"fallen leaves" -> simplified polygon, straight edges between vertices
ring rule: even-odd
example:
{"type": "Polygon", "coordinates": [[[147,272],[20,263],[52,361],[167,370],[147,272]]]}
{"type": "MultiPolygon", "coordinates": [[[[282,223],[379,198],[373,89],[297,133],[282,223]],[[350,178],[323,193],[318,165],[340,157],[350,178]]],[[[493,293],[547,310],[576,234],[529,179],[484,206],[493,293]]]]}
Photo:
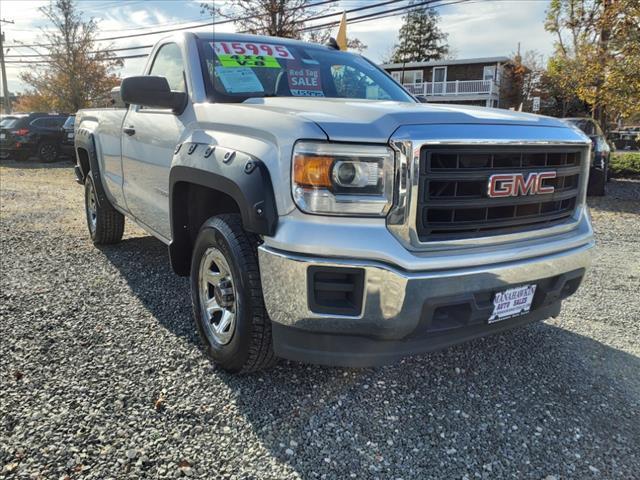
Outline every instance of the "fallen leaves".
{"type": "Polygon", "coordinates": [[[156,411],[163,411],[166,406],[166,399],[163,393],[161,393],[154,403],[154,407],[156,411]]]}

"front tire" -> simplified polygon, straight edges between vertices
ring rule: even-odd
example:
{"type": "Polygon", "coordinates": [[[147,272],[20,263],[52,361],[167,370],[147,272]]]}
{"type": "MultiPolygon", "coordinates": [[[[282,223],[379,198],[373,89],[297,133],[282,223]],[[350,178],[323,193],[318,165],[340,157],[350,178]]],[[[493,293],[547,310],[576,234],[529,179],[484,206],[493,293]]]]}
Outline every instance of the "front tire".
{"type": "Polygon", "coordinates": [[[113,208],[106,198],[102,202],[98,203],[96,189],[90,172],[85,179],[85,209],[88,229],[92,240],[95,245],[110,244],[119,242],[122,238],[124,231],[125,218],[122,214],[113,208]]]}
{"type": "Polygon", "coordinates": [[[271,324],[264,305],[257,254],[258,237],[243,230],[240,215],[227,214],[210,218],[202,225],[195,242],[191,264],[191,298],[196,326],[209,357],[227,371],[237,373],[247,373],[267,368],[275,364],[271,335],[271,324]]]}

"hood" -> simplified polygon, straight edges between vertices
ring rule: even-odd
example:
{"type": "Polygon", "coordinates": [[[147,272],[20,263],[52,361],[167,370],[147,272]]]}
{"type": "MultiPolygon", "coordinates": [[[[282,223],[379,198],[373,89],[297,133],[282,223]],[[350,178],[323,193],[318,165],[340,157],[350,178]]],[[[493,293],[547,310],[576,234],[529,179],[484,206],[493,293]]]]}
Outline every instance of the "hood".
{"type": "Polygon", "coordinates": [[[554,118],[499,109],[458,105],[412,103],[389,101],[374,101],[370,100],[286,97],[253,98],[243,102],[244,106],[274,111],[300,117],[315,122],[325,131],[330,140],[337,141],[386,142],[399,127],[409,125],[462,124],[489,124],[568,128],[566,124],[554,118]]]}

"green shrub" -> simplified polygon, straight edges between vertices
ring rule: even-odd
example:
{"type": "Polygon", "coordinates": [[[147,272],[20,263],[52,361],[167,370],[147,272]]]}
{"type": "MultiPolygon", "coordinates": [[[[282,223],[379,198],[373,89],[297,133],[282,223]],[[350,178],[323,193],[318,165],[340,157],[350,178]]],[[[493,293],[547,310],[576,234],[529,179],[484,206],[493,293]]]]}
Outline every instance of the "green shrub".
{"type": "Polygon", "coordinates": [[[622,177],[627,176],[640,176],[640,152],[615,152],[611,155],[610,166],[610,172],[612,176],[622,177]]]}

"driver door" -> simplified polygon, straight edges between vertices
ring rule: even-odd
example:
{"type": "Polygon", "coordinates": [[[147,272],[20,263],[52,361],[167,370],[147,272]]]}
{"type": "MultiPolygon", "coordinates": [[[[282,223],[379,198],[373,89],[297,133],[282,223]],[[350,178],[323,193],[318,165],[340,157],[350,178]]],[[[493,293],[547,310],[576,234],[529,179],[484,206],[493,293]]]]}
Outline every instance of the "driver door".
{"type": "MultiPolygon", "coordinates": [[[[123,127],[122,137],[123,189],[127,204],[132,215],[140,222],[148,227],[168,242],[171,235],[169,217],[169,198],[168,189],[170,168],[175,149],[185,129],[185,117],[190,114],[188,108],[179,117],[169,109],[163,109],[130,105],[123,127]]],[[[177,43],[167,42],[158,49],[147,75],[166,77],[172,90],[186,92],[183,55],[177,43]]]]}

